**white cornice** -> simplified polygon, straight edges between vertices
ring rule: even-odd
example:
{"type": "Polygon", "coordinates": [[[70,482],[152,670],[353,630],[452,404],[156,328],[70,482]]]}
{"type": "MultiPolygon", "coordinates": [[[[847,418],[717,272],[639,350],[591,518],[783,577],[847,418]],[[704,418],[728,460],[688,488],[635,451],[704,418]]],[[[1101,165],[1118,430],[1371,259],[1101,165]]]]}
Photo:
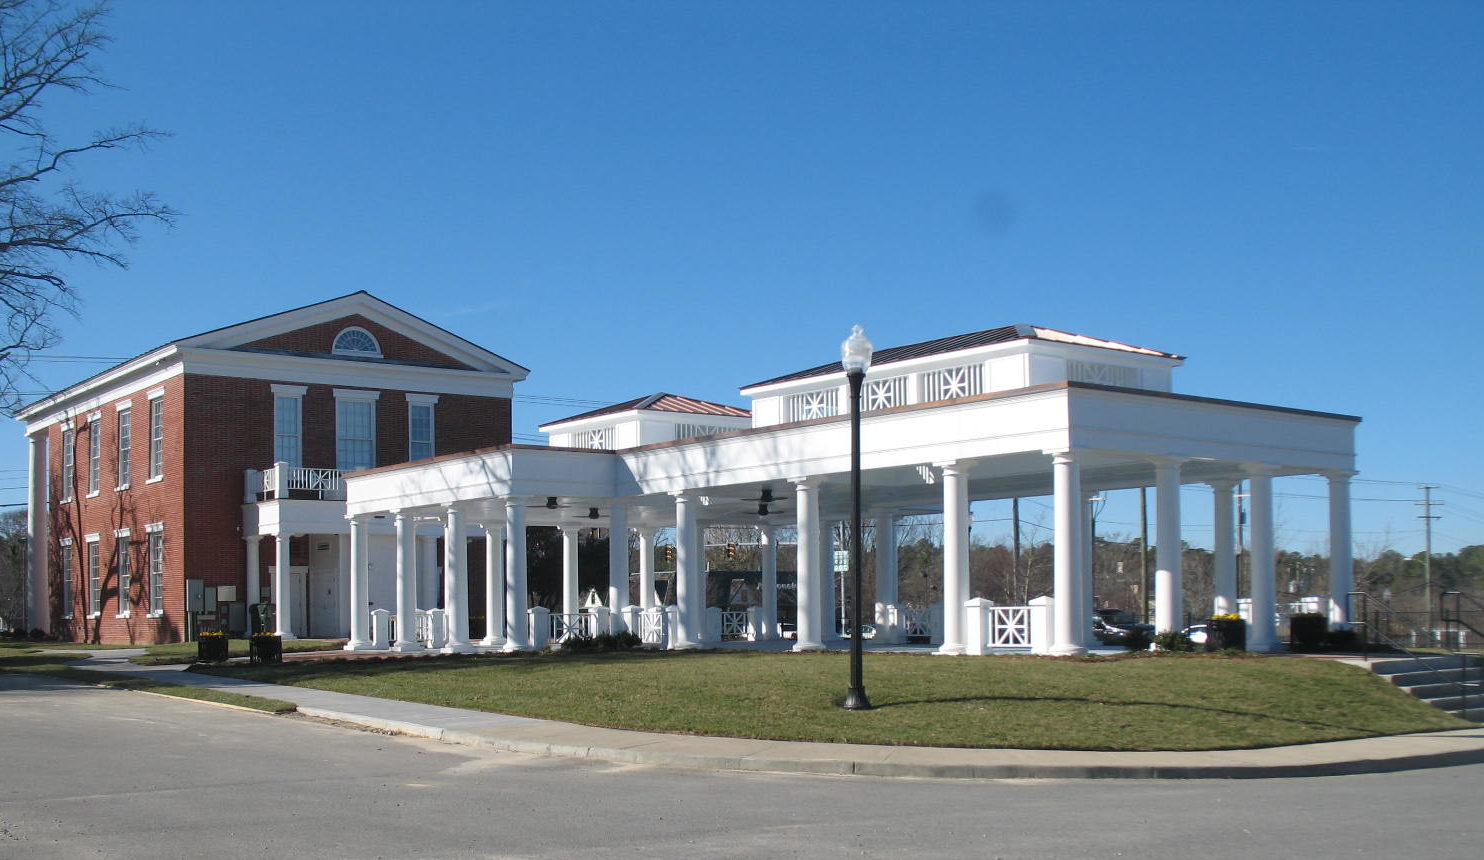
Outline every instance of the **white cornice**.
{"type": "Polygon", "coordinates": [[[181,353],[186,373],[270,380],[279,382],[412,391],[442,394],[511,398],[515,380],[508,376],[493,376],[489,372],[373,362],[354,362],[343,359],[282,355],[274,353],[243,352],[215,349],[184,348],[181,353]]]}

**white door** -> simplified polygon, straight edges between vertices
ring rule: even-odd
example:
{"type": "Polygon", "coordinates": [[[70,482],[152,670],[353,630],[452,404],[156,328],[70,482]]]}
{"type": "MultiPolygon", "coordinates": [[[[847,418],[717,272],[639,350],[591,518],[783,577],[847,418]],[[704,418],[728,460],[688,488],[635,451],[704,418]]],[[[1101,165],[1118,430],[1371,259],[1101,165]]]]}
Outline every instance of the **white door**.
{"type": "Polygon", "coordinates": [[[338,542],[332,537],[316,536],[312,538],[309,574],[309,599],[308,636],[315,638],[337,638],[343,635],[339,618],[340,598],[338,559],[338,542]]]}

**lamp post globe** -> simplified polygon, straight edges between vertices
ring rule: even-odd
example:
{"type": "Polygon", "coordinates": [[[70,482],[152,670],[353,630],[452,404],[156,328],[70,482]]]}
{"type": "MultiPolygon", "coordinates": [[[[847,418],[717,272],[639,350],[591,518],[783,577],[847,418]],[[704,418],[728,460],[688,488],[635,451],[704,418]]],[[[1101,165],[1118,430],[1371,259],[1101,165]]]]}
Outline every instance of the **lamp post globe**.
{"type": "Polygon", "coordinates": [[[856,325],[841,347],[842,365],[849,383],[851,408],[850,415],[851,459],[851,505],[852,509],[850,567],[852,591],[851,597],[850,682],[843,704],[844,709],[859,710],[872,708],[863,685],[862,647],[863,637],[862,598],[862,579],[863,557],[862,544],[860,436],[861,416],[861,393],[864,377],[871,361],[872,344],[865,336],[861,326],[856,325]]]}

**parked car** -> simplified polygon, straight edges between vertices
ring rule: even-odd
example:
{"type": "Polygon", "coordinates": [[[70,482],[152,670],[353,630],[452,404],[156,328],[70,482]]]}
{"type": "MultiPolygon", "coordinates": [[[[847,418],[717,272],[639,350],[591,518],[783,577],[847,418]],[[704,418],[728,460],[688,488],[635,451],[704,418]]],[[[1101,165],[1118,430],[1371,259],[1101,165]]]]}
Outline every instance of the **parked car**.
{"type": "Polygon", "coordinates": [[[1196,624],[1185,628],[1182,632],[1188,637],[1195,646],[1204,646],[1209,638],[1208,628],[1206,624],[1196,624]]]}
{"type": "Polygon", "coordinates": [[[1154,631],[1154,625],[1137,622],[1131,614],[1122,609],[1097,609],[1092,620],[1094,636],[1103,644],[1123,644],[1129,641],[1130,637],[1137,632],[1141,632],[1146,639],[1152,638],[1154,631]]]}

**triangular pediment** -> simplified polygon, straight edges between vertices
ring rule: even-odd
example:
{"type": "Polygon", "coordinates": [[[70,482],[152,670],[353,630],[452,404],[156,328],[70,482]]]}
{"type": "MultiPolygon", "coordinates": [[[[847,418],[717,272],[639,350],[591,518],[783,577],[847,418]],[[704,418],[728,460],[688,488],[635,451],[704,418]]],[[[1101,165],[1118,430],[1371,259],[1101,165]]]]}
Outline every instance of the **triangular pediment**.
{"type": "Polygon", "coordinates": [[[472,370],[509,376],[513,381],[526,378],[528,369],[363,291],[203,333],[174,342],[180,348],[276,353],[331,358],[370,359],[394,363],[472,370]],[[351,352],[336,349],[338,336],[350,329],[361,329],[372,339],[357,338],[363,344],[374,345],[375,351],[351,352]]]}

